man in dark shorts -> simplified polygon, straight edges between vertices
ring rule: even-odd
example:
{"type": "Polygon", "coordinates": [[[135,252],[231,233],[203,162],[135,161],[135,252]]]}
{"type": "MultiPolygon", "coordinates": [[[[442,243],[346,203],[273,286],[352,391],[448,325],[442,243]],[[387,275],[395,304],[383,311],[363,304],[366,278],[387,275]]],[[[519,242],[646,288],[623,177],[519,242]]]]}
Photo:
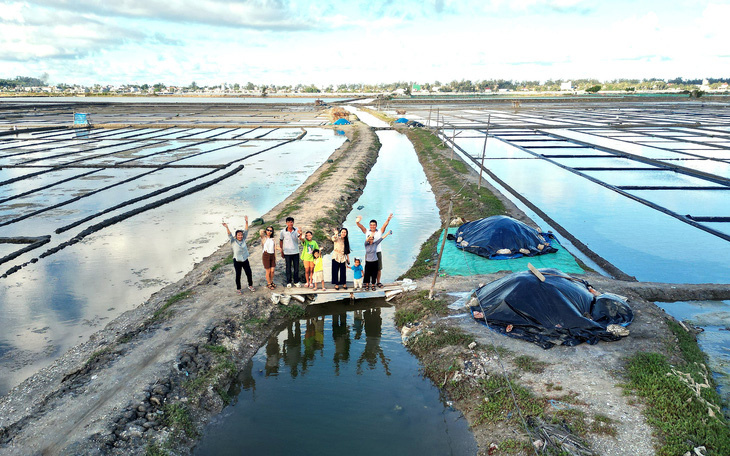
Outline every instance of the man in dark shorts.
{"type": "MultiPolygon", "coordinates": [[[[374,236],[374,240],[380,239],[385,231],[394,214],[390,213],[386,221],[379,231],[377,221],[373,219],[369,223],[369,229],[367,229],[361,224],[362,216],[358,215],[356,218],[356,224],[366,236],[370,235],[374,236]]],[[[383,264],[382,257],[381,244],[378,244],[377,251],[378,264],[377,283],[378,287],[382,288],[381,277],[383,264]]]]}
{"type": "Polygon", "coordinates": [[[280,245],[282,256],[285,260],[286,282],[286,287],[291,287],[294,282],[296,282],[296,287],[300,287],[299,278],[299,257],[300,253],[299,246],[299,242],[301,238],[301,231],[294,227],[294,219],[291,217],[286,217],[286,228],[280,232],[280,245]]]}

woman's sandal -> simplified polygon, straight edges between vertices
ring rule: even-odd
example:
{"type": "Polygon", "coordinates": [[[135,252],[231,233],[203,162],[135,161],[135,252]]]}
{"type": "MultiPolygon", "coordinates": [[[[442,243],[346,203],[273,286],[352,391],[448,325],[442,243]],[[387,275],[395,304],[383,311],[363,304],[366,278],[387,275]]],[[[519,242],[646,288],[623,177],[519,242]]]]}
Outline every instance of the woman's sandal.
{"type": "Polygon", "coordinates": [[[339,290],[339,286],[337,285],[335,285],[334,288],[335,290],[339,290]]]}
{"type": "Polygon", "coordinates": [[[348,288],[346,284],[341,287],[346,290],[348,288]]]}
{"type": "Polygon", "coordinates": [[[377,282],[377,287],[382,288],[385,286],[383,284],[379,282],[378,284],[377,282]]]}

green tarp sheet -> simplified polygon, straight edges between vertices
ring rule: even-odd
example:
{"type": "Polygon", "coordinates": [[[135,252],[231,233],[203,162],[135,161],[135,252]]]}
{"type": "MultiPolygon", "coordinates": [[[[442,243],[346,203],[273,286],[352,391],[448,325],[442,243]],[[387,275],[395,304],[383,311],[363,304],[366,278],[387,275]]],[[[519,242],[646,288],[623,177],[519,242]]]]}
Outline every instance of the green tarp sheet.
{"type": "MultiPolygon", "coordinates": [[[[555,268],[567,273],[583,273],[584,271],[577,263],[571,254],[558,244],[553,246],[559,249],[557,253],[547,254],[531,257],[523,257],[515,259],[499,260],[491,260],[469,252],[465,252],[457,248],[454,241],[447,240],[440,265],[440,271],[455,276],[467,276],[481,274],[488,274],[503,271],[523,271],[527,269],[527,264],[531,263],[537,268],[555,268]]],[[[454,235],[458,228],[454,227],[447,231],[454,235]]],[[[443,233],[438,245],[439,250],[443,237],[443,233]]]]}

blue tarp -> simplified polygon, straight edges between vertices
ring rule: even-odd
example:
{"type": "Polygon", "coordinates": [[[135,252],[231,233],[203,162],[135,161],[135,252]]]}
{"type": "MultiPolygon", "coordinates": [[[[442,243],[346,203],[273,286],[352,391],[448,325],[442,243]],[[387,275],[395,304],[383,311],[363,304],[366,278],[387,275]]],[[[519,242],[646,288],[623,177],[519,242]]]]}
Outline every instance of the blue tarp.
{"type": "Polygon", "coordinates": [[[400,118],[396,120],[395,123],[407,123],[408,121],[408,119],[404,118],[400,118]]]}
{"type": "Polygon", "coordinates": [[[334,125],[349,125],[352,123],[347,120],[343,118],[341,118],[334,122],[334,125]]]}
{"type": "Polygon", "coordinates": [[[498,215],[466,223],[460,226],[455,236],[455,240],[457,248],[491,259],[511,259],[526,256],[532,257],[538,255],[558,252],[551,244],[552,235],[548,233],[541,233],[522,222],[507,216],[498,215]]]}
{"type": "Polygon", "coordinates": [[[88,125],[89,124],[88,113],[74,113],[74,124],[88,125]]]}

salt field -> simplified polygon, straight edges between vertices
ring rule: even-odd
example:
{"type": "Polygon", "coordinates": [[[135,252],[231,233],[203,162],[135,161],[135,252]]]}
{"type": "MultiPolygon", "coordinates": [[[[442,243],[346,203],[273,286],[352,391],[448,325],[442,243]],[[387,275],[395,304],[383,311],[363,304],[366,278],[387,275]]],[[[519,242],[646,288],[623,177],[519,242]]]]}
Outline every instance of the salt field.
{"type": "Polygon", "coordinates": [[[289,128],[178,128],[142,129],[123,128],[68,131],[59,129],[0,137],[0,236],[7,238],[51,236],[49,241],[21,254],[28,244],[0,243],[3,272],[19,268],[0,281],[0,327],[13,329],[0,334],[0,395],[126,310],[134,308],[163,286],[179,279],[197,262],[217,249],[226,239],[221,219],[240,227],[246,214],[252,220],[264,213],[295,190],[345,139],[328,130],[289,128]],[[94,232],[75,244],[53,251],[89,228],[118,216],[130,217],[94,232]],[[133,212],[161,202],[173,195],[181,195],[178,199],[131,216],[133,212]],[[211,186],[193,192],[200,184],[211,186]]]}

